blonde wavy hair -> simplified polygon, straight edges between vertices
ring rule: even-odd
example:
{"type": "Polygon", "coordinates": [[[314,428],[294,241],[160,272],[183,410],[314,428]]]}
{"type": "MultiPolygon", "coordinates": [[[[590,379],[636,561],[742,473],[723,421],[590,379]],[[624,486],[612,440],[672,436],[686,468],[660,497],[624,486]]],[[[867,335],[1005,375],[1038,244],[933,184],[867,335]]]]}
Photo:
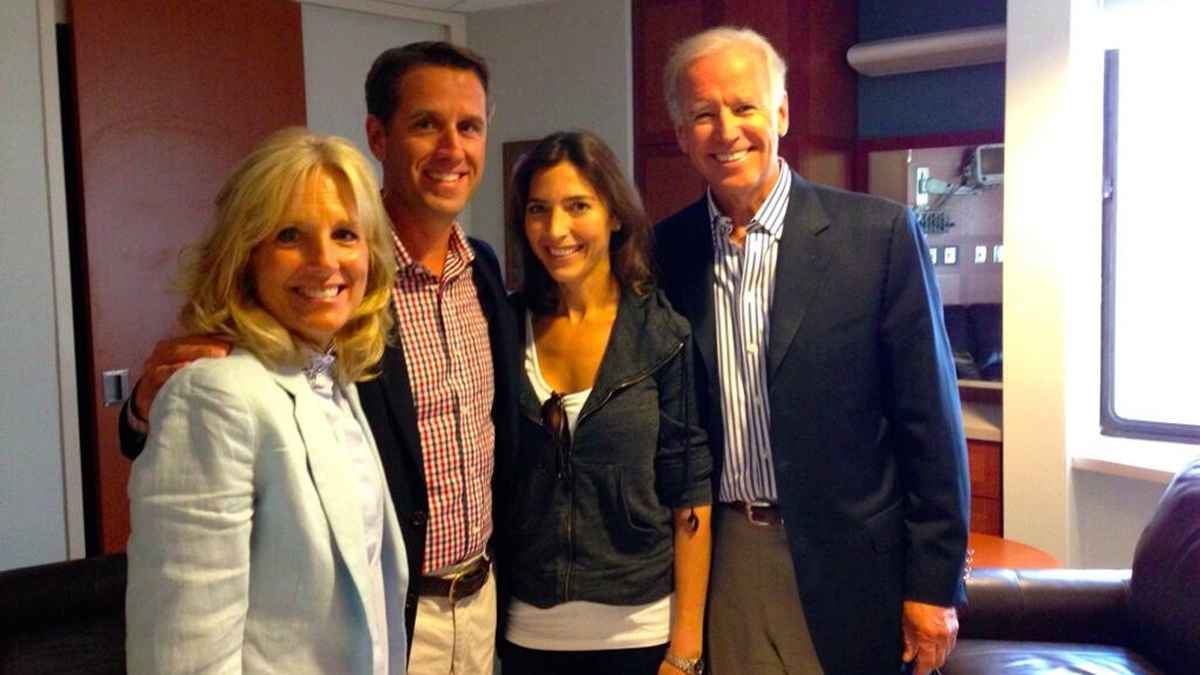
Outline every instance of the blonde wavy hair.
{"type": "Polygon", "coordinates": [[[337,358],[334,375],[343,383],[375,377],[374,366],[381,360],[393,323],[390,305],[395,263],[390,224],[371,165],[349,141],[340,137],[318,135],[298,126],[275,132],[260,143],[232,172],[217,195],[214,224],[205,238],[188,248],[179,284],[187,299],[179,314],[179,322],[187,333],[223,336],[273,366],[302,366],[312,351],[260,305],[255,296],[251,260],[253,250],[277,230],[298,185],[319,169],[345,179],[353,193],[354,207],[369,253],[369,273],[362,303],[332,339],[337,358]]]}

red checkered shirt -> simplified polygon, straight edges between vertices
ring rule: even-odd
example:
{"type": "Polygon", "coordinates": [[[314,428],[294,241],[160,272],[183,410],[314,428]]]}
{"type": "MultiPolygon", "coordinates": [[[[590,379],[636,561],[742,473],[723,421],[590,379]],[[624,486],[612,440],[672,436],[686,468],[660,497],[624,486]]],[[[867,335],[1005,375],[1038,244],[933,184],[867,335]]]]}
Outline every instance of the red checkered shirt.
{"type": "Polygon", "coordinates": [[[494,371],[487,323],[478,298],[471,264],[475,257],[461,228],[455,223],[451,234],[450,245],[441,279],[411,257],[393,232],[398,270],[393,290],[399,329],[415,405],[429,504],[428,525],[422,573],[438,570],[482,553],[492,530],[491,480],[493,475],[495,431],[491,416],[494,394],[494,371]]]}

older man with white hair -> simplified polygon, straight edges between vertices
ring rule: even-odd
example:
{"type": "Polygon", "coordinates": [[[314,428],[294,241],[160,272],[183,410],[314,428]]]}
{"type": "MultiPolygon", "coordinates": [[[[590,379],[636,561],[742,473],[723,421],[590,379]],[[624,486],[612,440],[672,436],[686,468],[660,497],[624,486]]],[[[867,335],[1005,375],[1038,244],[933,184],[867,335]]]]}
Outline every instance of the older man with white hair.
{"type": "Polygon", "coordinates": [[[786,673],[928,673],[942,664],[955,643],[967,537],[969,493],[966,454],[955,376],[936,280],[912,213],[897,203],[808,183],[777,154],[789,120],[785,64],[771,44],[752,30],[723,27],[702,32],[676,45],[665,71],[665,91],[680,146],[709,185],[701,199],[657,225],[657,246],[663,288],[695,328],[702,417],[712,442],[715,466],[714,552],[708,622],[708,662],[715,675],[786,673]]]}

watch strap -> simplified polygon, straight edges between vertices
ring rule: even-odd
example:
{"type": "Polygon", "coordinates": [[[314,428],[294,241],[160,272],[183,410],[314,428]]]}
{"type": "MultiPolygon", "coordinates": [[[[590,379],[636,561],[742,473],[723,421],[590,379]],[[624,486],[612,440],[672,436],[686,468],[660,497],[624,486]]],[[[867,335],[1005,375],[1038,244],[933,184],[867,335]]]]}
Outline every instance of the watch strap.
{"type": "Polygon", "coordinates": [[[664,661],[688,675],[702,675],[703,671],[703,661],[701,657],[691,658],[687,658],[674,655],[668,652],[664,656],[664,661]]]}

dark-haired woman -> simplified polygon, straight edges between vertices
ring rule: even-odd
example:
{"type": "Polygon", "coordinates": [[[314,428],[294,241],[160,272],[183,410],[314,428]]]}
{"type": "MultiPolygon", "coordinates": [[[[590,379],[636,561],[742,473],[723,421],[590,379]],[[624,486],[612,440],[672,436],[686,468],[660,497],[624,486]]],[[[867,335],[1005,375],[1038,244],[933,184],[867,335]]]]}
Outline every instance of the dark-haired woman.
{"type": "Polygon", "coordinates": [[[711,460],[705,436],[696,421],[689,326],[653,287],[649,266],[650,224],[635,193],[622,176],[613,153],[599,138],[586,132],[552,133],[534,148],[515,172],[509,221],[524,242],[526,282],[513,301],[523,326],[525,374],[520,396],[521,433],[502,560],[511,595],[502,654],[505,675],[612,673],[639,675],[698,672],[710,551],[711,460]]]}

